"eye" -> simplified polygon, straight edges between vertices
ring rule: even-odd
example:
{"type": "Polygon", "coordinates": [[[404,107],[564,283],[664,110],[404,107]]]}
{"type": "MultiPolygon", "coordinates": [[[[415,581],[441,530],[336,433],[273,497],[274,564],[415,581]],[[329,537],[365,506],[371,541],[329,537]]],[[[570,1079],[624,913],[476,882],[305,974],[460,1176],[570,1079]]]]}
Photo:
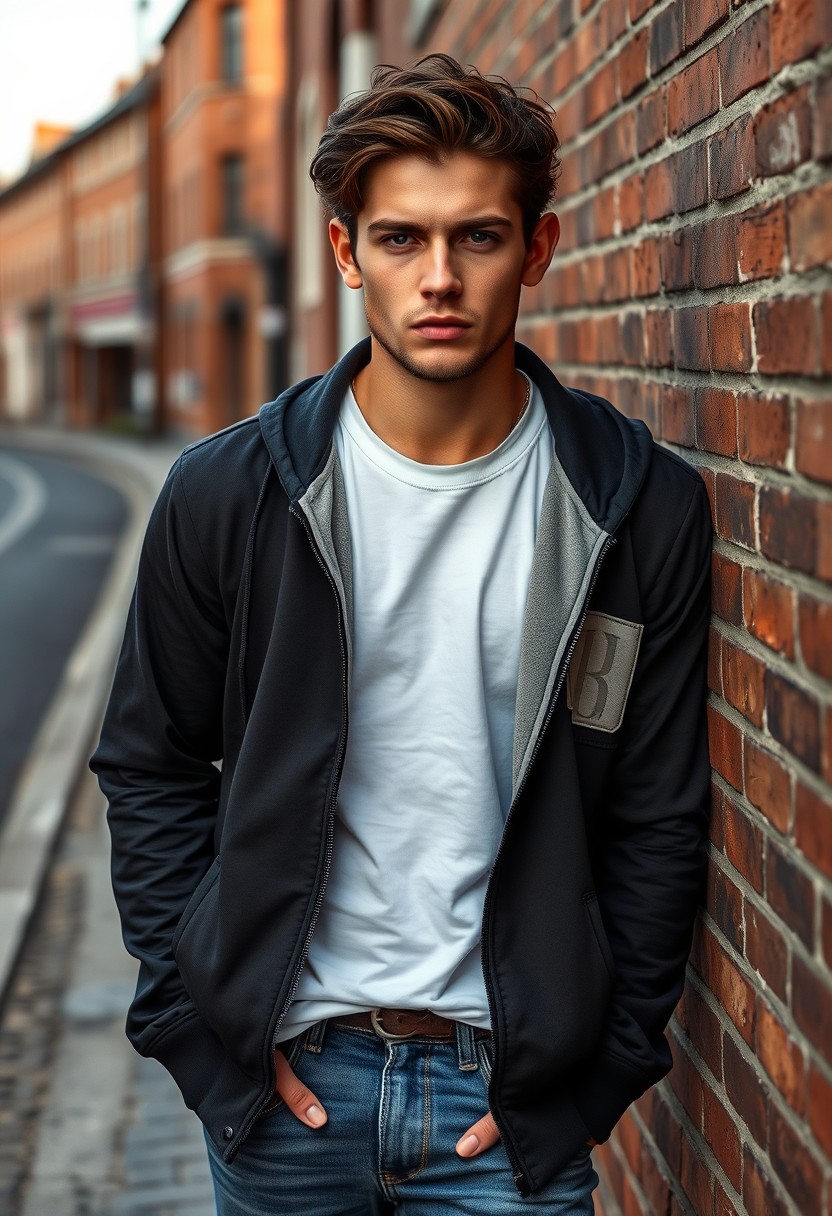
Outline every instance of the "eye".
{"type": "Polygon", "coordinates": [[[490,243],[496,243],[498,239],[495,234],[485,231],[477,230],[467,234],[472,243],[479,246],[484,246],[490,243]]]}
{"type": "Polygon", "coordinates": [[[382,244],[388,244],[395,248],[406,248],[408,243],[411,239],[410,234],[400,233],[396,233],[383,237],[382,244]]]}

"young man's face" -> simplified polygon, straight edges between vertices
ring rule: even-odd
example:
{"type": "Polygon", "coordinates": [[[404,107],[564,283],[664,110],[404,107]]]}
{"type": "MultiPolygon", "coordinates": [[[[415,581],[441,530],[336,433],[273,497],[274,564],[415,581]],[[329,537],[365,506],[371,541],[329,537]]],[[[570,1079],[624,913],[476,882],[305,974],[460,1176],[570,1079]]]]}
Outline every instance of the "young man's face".
{"type": "Polygon", "coordinates": [[[509,166],[505,162],[456,151],[436,165],[411,154],[375,164],[366,175],[364,207],[358,216],[355,258],[344,227],[336,221],[330,223],[330,236],[344,281],[352,288],[363,287],[368,325],[376,343],[408,373],[425,380],[452,381],[473,375],[513,339],[521,286],[538,282],[549,264],[560,231],[555,215],[542,216],[528,247],[524,243],[521,208],[514,198],[509,166]]]}

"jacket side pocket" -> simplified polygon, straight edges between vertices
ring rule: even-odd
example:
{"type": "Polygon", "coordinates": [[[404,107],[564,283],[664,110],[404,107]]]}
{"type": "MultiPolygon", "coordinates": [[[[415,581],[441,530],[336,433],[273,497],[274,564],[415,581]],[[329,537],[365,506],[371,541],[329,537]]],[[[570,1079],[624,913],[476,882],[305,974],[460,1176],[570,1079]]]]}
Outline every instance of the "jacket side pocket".
{"type": "Polygon", "coordinates": [[[182,937],[198,908],[219,877],[220,867],[220,858],[218,855],[196,887],[184,909],[176,928],[172,940],[171,949],[175,958],[182,937]]]}
{"type": "Polygon", "coordinates": [[[602,918],[595,891],[588,891],[583,896],[584,904],[588,913],[591,927],[611,981],[615,982],[615,966],[613,956],[603,924],[602,918]]]}

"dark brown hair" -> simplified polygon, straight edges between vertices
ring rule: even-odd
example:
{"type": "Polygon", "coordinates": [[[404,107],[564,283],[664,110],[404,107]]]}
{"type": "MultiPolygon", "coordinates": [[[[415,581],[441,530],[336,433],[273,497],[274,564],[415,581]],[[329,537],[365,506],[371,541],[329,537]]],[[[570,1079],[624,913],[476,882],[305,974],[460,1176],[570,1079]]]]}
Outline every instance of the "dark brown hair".
{"type": "Polygon", "coordinates": [[[560,165],[558,139],[552,123],[553,111],[534,94],[528,99],[501,77],[484,77],[474,67],[465,68],[447,54],[432,54],[405,68],[381,64],[373,71],[369,90],[344,102],[329,118],[310,167],[310,175],[327,211],[345,225],[355,252],[356,218],[362,208],[365,170],[381,159],[414,154],[436,163],[452,151],[464,151],[507,161],[513,174],[516,200],[522,208],[524,237],[528,245],[534,227],[554,195],[560,165]]]}

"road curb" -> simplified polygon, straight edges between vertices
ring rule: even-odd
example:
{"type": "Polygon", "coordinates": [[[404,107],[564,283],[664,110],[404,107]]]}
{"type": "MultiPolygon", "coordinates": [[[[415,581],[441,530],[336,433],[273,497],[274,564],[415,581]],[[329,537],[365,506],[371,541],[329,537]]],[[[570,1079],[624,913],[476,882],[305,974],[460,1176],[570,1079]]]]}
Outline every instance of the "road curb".
{"type": "Polygon", "coordinates": [[[88,760],[109,690],[121,642],[147,518],[168,469],[181,449],[169,443],[138,446],[100,436],[35,428],[0,430],[0,450],[28,452],[74,460],[114,486],[124,495],[128,506],[128,522],[93,609],[67,661],[58,689],[38,732],[12,796],[0,839],[0,1004],[2,1008],[19,953],[36,909],[53,852],[79,777],[88,760]]]}

